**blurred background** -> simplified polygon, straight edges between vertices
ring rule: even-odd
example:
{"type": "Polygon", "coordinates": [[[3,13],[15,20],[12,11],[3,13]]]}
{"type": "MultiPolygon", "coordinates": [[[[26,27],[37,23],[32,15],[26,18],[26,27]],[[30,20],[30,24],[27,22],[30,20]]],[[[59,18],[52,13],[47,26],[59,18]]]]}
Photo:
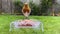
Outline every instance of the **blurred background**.
{"type": "Polygon", "coordinates": [[[60,0],[0,0],[0,34],[41,34],[39,33],[44,34],[60,34],[60,0]],[[29,17],[29,19],[34,19],[38,20],[44,24],[43,27],[44,25],[44,32],[40,31],[42,30],[35,30],[26,28],[28,29],[20,29],[19,31],[19,29],[11,31],[10,33],[9,31],[10,27],[10,23],[13,21],[18,20],[22,20],[26,17],[22,16],[23,14],[22,13],[22,9],[25,2],[28,2],[31,9],[31,13],[29,17]]]}
{"type": "Polygon", "coordinates": [[[35,15],[42,16],[40,15],[47,16],[60,16],[60,0],[0,0],[0,14],[9,14],[18,15],[22,15],[22,11],[21,11],[23,6],[25,2],[28,2],[30,6],[31,10],[31,15],[35,15]]]}

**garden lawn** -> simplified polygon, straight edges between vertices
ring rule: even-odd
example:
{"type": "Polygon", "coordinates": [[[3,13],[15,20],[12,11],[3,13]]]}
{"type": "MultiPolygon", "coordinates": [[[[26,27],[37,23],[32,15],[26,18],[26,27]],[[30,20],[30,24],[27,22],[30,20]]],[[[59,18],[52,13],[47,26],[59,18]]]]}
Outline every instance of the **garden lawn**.
{"type": "Polygon", "coordinates": [[[0,15],[0,34],[60,34],[60,17],[52,16],[31,16],[28,18],[32,19],[36,19],[40,21],[44,24],[44,32],[43,32],[40,30],[27,29],[18,29],[20,30],[16,29],[18,30],[13,30],[10,32],[9,33],[10,24],[11,22],[17,20],[25,18],[23,16],[15,15],[0,15]]]}

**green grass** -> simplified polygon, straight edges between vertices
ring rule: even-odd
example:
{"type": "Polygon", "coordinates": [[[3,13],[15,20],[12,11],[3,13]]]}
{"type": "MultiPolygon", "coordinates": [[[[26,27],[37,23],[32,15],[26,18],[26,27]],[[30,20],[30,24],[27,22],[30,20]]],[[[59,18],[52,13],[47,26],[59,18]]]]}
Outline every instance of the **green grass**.
{"type": "Polygon", "coordinates": [[[44,24],[44,32],[41,32],[41,30],[35,30],[35,31],[32,29],[26,29],[14,30],[10,32],[9,31],[9,25],[12,21],[21,19],[25,18],[22,16],[10,15],[0,15],[0,34],[60,34],[60,17],[52,16],[31,16],[28,18],[32,19],[36,19],[40,21],[44,24]]]}

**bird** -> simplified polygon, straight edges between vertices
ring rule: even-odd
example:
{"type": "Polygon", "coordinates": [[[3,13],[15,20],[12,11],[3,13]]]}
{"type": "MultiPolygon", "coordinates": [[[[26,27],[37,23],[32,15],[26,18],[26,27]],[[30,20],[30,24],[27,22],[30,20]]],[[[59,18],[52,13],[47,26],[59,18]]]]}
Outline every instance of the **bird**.
{"type": "Polygon", "coordinates": [[[31,8],[30,8],[28,3],[24,3],[24,5],[22,9],[22,12],[27,19],[28,17],[29,16],[31,12],[31,8]]]}

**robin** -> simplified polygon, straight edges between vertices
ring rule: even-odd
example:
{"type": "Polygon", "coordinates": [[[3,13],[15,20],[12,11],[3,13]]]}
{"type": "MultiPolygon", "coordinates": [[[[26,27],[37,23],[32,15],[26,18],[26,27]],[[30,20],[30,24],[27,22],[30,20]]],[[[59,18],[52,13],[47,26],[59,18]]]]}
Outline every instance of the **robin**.
{"type": "Polygon", "coordinates": [[[29,14],[30,14],[31,10],[28,3],[25,3],[23,7],[22,11],[25,17],[28,18],[29,14]]]}

